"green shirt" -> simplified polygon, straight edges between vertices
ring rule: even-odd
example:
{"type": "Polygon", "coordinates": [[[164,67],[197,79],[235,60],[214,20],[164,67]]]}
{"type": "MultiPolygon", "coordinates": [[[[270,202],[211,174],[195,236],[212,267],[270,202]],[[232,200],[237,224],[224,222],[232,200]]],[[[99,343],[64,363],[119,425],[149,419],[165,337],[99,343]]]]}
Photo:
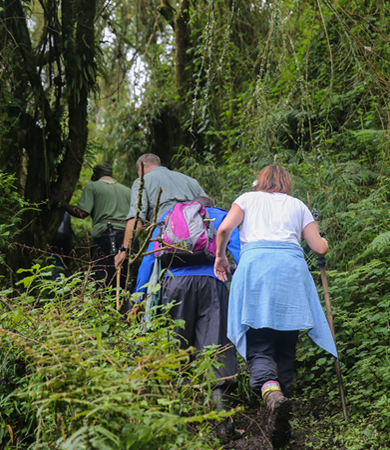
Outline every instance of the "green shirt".
{"type": "MultiPolygon", "coordinates": [[[[190,201],[199,196],[207,196],[196,180],[179,172],[173,171],[161,166],[151,169],[144,177],[145,187],[143,192],[142,201],[142,207],[139,216],[140,220],[152,221],[160,186],[163,190],[160,198],[158,213],[157,217],[161,217],[164,213],[170,209],[178,202],[185,202],[190,201]]],[[[127,219],[135,218],[137,209],[139,185],[140,179],[138,178],[134,183],[131,190],[131,201],[130,208],[127,219]]]]}
{"type": "Polygon", "coordinates": [[[78,208],[86,212],[91,215],[93,223],[92,238],[100,237],[107,229],[107,223],[111,222],[115,230],[124,230],[126,226],[126,217],[131,197],[131,191],[128,187],[116,182],[112,177],[104,176],[98,180],[87,184],[82,193],[78,208]]]}

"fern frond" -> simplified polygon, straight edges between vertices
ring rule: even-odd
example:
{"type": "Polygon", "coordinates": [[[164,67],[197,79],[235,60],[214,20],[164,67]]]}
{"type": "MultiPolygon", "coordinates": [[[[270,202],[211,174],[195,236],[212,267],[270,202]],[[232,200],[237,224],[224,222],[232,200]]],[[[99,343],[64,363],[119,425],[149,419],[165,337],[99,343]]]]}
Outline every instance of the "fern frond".
{"type": "Polygon", "coordinates": [[[311,249],[309,252],[305,253],[306,260],[308,265],[311,266],[316,266],[317,264],[317,256],[311,249]]]}
{"type": "Polygon", "coordinates": [[[373,251],[378,251],[382,252],[389,247],[390,247],[390,231],[379,234],[370,244],[370,249],[375,250],[373,251]]]}

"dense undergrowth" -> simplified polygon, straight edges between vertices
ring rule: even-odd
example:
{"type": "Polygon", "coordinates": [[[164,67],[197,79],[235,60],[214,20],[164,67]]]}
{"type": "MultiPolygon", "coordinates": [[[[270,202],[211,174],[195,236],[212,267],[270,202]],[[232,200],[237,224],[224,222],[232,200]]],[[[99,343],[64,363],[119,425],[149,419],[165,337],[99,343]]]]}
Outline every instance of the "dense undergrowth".
{"type": "Polygon", "coordinates": [[[221,420],[226,413],[215,411],[210,405],[211,386],[216,382],[211,370],[216,350],[209,347],[197,361],[190,361],[189,352],[180,349],[173,329],[175,325],[166,314],[154,317],[150,332],[142,333],[137,322],[125,322],[115,307],[115,292],[99,289],[80,274],[52,281],[52,267],[44,268],[37,264],[30,270],[21,271],[24,276],[16,289],[2,290],[0,304],[1,313],[0,342],[1,366],[0,420],[0,448],[69,449],[91,448],[98,449],[193,449],[210,448],[206,440],[215,419],[221,420]]]}

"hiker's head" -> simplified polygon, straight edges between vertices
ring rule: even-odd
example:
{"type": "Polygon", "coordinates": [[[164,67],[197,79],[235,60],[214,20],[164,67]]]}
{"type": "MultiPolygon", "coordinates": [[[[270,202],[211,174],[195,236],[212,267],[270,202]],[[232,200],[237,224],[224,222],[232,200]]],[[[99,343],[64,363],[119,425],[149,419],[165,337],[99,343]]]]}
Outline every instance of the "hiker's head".
{"type": "Polygon", "coordinates": [[[160,159],[157,155],[150,153],[142,155],[140,158],[139,157],[136,164],[137,166],[138,175],[141,176],[142,173],[141,168],[141,164],[143,161],[144,165],[144,174],[146,174],[153,168],[161,166],[161,161],[160,159]]]}
{"type": "Polygon", "coordinates": [[[100,164],[93,166],[93,173],[91,179],[92,181],[96,181],[100,179],[100,178],[104,176],[108,176],[112,177],[112,167],[108,165],[100,164]]]}
{"type": "Polygon", "coordinates": [[[202,204],[206,207],[214,207],[212,200],[207,197],[203,196],[198,196],[200,197],[196,197],[193,201],[194,201],[198,202],[202,204]]]}
{"type": "Polygon", "coordinates": [[[284,193],[290,195],[292,187],[292,181],[291,177],[284,167],[279,165],[274,164],[267,166],[260,171],[256,179],[255,183],[255,191],[259,191],[271,193],[284,193]]]}

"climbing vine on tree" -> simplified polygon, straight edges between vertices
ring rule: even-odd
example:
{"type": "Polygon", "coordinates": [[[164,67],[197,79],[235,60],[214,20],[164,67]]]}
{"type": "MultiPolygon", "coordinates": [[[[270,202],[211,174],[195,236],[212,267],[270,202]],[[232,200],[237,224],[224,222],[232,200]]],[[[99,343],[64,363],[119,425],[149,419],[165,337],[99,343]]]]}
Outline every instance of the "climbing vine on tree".
{"type": "Polygon", "coordinates": [[[61,219],[60,212],[48,206],[47,202],[53,192],[62,192],[67,199],[71,197],[80,173],[88,143],[88,101],[96,85],[97,63],[99,53],[95,33],[95,23],[100,14],[98,1],[72,1],[63,2],[56,0],[39,1],[5,0],[0,10],[0,49],[2,57],[0,77],[0,115],[2,119],[0,127],[1,143],[0,161],[3,170],[16,175],[17,187],[27,200],[41,206],[42,212],[30,211],[22,215],[22,231],[19,240],[28,246],[42,248],[52,238],[61,219]]]}

